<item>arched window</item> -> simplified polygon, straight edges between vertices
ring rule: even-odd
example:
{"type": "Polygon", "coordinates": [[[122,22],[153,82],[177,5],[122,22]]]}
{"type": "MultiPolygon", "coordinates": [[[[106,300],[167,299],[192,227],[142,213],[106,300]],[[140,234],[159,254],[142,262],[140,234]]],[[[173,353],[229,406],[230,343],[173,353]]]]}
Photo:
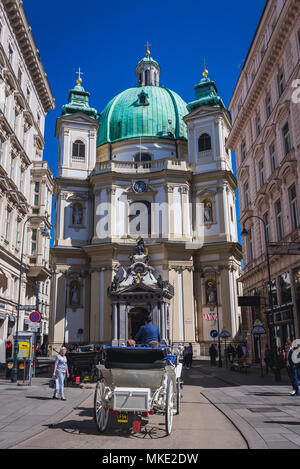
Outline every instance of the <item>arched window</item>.
{"type": "Polygon", "coordinates": [[[81,140],[77,140],[73,143],[72,154],[72,159],[76,161],[81,161],[85,159],[85,145],[81,140]]]}
{"type": "MultiPolygon", "coordinates": [[[[151,155],[150,155],[146,153],[139,153],[135,155],[134,156],[133,158],[134,162],[148,162],[152,160],[151,155]]],[[[151,167],[151,163],[146,163],[142,165],[144,166],[142,167],[146,168],[150,168],[151,167]]]]}
{"type": "Polygon", "coordinates": [[[201,135],[198,140],[198,151],[201,152],[211,150],[211,138],[209,134],[205,133],[201,135]]]}
{"type": "Polygon", "coordinates": [[[144,93],[141,93],[139,97],[140,101],[138,102],[141,104],[146,104],[146,97],[144,93]]]}
{"type": "Polygon", "coordinates": [[[150,70],[146,70],[145,73],[145,84],[146,86],[150,85],[150,70]]]}

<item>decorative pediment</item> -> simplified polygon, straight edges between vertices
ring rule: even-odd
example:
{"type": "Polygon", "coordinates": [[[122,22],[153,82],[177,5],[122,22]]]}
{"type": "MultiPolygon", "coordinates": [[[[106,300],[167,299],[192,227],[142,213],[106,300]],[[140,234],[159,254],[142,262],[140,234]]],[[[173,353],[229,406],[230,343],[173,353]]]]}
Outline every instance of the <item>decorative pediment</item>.
{"type": "Polygon", "coordinates": [[[85,123],[89,124],[98,125],[98,121],[97,121],[93,118],[89,116],[83,112],[78,112],[74,113],[65,115],[60,118],[63,121],[73,121],[81,123],[85,123]]]}

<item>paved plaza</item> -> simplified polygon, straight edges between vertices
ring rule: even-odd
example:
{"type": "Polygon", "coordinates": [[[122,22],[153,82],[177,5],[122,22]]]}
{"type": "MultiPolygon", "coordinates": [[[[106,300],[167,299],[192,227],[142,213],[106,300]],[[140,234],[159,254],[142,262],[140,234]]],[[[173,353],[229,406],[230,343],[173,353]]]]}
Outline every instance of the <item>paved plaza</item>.
{"type": "Polygon", "coordinates": [[[49,377],[33,378],[32,386],[19,386],[6,380],[0,380],[0,448],[50,448],[109,448],[113,449],[122,448],[175,448],[216,449],[220,448],[245,449],[296,449],[300,447],[300,398],[289,394],[291,387],[285,370],[282,370],[280,382],[275,382],[273,374],[261,377],[259,365],[253,365],[246,374],[232,371],[225,367],[211,367],[208,360],[195,360],[192,368],[183,370],[184,386],[181,413],[174,418],[172,434],[168,437],[163,436],[163,426],[152,417],[151,423],[156,430],[151,434],[136,436],[128,434],[126,438],[113,426],[103,436],[97,433],[93,419],[93,404],[94,384],[87,384],[82,388],[66,388],[67,402],[52,400],[52,391],[48,385],[49,377]],[[192,428],[194,432],[186,432],[192,428]]]}

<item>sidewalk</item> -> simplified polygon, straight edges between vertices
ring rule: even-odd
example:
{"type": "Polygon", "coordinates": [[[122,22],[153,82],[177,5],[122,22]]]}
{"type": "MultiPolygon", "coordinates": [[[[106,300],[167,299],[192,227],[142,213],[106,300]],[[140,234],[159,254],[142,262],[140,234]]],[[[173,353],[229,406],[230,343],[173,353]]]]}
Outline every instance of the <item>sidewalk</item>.
{"type": "Polygon", "coordinates": [[[205,397],[231,421],[241,433],[247,442],[250,449],[296,449],[300,448],[300,397],[289,395],[292,388],[285,369],[281,370],[281,382],[275,382],[273,373],[262,377],[259,365],[253,365],[246,374],[235,371],[230,371],[223,361],[223,367],[211,367],[208,361],[195,360],[192,369],[184,371],[184,383],[197,385],[197,379],[201,380],[202,389],[201,394],[205,397]],[[203,387],[203,374],[209,379],[203,387]]]}
{"type": "Polygon", "coordinates": [[[75,388],[69,387],[65,388],[66,401],[56,400],[52,400],[53,390],[48,387],[49,377],[33,377],[31,386],[21,386],[4,379],[0,379],[0,449],[9,448],[37,434],[46,429],[53,424],[57,423],[90,396],[94,391],[94,385],[87,385],[83,388],[75,388]]]}

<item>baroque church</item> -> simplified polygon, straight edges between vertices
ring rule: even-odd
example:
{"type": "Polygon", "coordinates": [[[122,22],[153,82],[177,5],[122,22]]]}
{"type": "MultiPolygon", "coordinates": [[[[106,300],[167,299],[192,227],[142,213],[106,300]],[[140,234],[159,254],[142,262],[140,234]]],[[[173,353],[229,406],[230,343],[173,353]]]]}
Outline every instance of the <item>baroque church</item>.
{"type": "Polygon", "coordinates": [[[226,327],[233,339],[239,330],[241,315],[238,305],[241,247],[238,241],[235,202],[237,183],[232,170],[231,152],[226,149],[226,141],[231,128],[231,117],[206,69],[201,80],[194,88],[195,95],[188,104],[173,90],[160,85],[161,66],[152,58],[148,46],[146,54],[136,67],[137,86],[121,92],[109,101],[101,113],[90,106],[90,94],[83,88],[80,73],[75,87],[69,91],[68,103],[62,107],[61,116],[57,119],[56,134],[59,143],[58,172],[55,182],[55,225],[54,244],[51,250],[51,262],[53,269],[52,310],[48,344],[55,350],[63,343],[85,343],[121,345],[133,338],[149,313],[160,328],[162,339],[174,343],[192,343],[195,354],[205,355],[217,332],[226,327]]]}

